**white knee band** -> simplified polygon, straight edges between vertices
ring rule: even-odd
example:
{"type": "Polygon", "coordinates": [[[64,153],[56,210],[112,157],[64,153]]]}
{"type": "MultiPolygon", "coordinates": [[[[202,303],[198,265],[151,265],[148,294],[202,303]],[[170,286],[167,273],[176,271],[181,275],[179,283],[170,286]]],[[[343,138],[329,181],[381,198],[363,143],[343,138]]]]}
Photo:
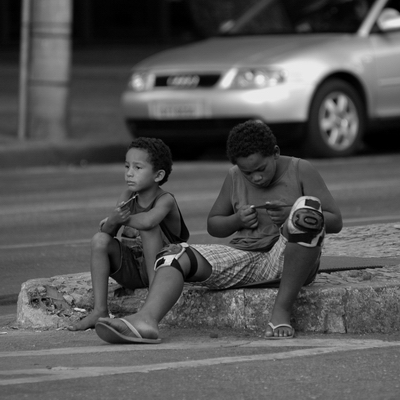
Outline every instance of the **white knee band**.
{"type": "Polygon", "coordinates": [[[193,276],[197,271],[197,260],[192,250],[187,243],[181,243],[179,244],[170,244],[166,246],[156,255],[156,259],[154,269],[156,271],[161,268],[166,267],[172,267],[178,270],[183,276],[185,280],[193,276]],[[185,251],[189,257],[190,263],[190,270],[186,276],[178,260],[185,251]]]}
{"type": "Polygon", "coordinates": [[[307,247],[314,247],[321,246],[325,235],[324,218],[322,211],[321,204],[318,198],[310,196],[303,196],[296,201],[291,210],[288,220],[288,230],[289,234],[288,241],[294,243],[307,247]]]}

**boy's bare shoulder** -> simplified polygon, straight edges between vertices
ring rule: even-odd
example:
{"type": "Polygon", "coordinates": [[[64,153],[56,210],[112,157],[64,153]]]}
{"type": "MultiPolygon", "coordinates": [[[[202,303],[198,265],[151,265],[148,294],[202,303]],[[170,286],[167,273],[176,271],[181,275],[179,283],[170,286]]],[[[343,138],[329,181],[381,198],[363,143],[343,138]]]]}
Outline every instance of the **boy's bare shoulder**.
{"type": "Polygon", "coordinates": [[[312,165],[312,163],[305,159],[300,158],[299,161],[299,169],[300,173],[306,174],[311,173],[309,174],[317,173],[317,172],[316,168],[312,165]]]}
{"type": "Polygon", "coordinates": [[[166,207],[166,206],[170,208],[174,207],[176,205],[176,201],[175,198],[172,193],[162,190],[159,192],[158,197],[155,203],[155,207],[159,206],[166,207]]]}

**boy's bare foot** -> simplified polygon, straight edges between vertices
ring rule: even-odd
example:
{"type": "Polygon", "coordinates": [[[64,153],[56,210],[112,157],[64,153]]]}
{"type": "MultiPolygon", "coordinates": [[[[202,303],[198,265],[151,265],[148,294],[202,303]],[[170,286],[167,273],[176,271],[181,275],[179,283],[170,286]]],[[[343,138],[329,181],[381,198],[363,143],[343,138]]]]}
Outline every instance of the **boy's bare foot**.
{"type": "Polygon", "coordinates": [[[267,338],[292,338],[294,335],[294,331],[293,327],[289,324],[280,324],[274,325],[270,322],[268,325],[265,336],[267,338]]]}
{"type": "Polygon", "coordinates": [[[288,338],[293,337],[294,333],[294,329],[290,324],[290,314],[283,310],[281,310],[276,306],[273,311],[272,316],[270,322],[267,327],[265,334],[266,338],[283,338],[287,337],[288,338]]]}
{"type": "Polygon", "coordinates": [[[68,330],[73,331],[79,331],[94,328],[95,325],[99,318],[106,317],[108,317],[108,312],[96,312],[94,311],[87,316],[73,325],[68,326],[68,330]]]}

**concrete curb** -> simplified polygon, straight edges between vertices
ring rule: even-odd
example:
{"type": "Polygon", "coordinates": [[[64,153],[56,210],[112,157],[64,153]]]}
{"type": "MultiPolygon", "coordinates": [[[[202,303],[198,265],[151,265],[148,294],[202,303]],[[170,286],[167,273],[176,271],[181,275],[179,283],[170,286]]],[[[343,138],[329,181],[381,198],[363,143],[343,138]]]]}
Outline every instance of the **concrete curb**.
{"type": "MultiPolygon", "coordinates": [[[[325,242],[323,257],[333,257],[337,267],[346,266],[348,259],[357,258],[358,265],[370,266],[377,262],[384,267],[326,273],[319,273],[313,285],[302,289],[294,307],[292,323],[296,330],[302,332],[329,333],[391,333],[400,330],[400,250],[398,243],[400,226],[396,224],[378,224],[366,226],[346,227],[337,235],[328,235],[325,242]]],[[[277,291],[276,289],[242,289],[219,291],[212,291],[191,286],[187,286],[178,302],[161,322],[168,326],[191,327],[234,328],[244,329],[259,333],[264,333],[277,291]]],[[[49,329],[62,329],[86,315],[93,308],[91,280],[89,272],[28,281],[23,284],[18,300],[17,315],[17,323],[20,328],[49,329]]],[[[147,294],[147,290],[138,290],[134,292],[124,289],[110,279],[109,292],[109,311],[117,317],[133,313],[142,306],[147,294]]]]}
{"type": "MultiPolygon", "coordinates": [[[[330,274],[320,273],[313,285],[302,289],[295,305],[292,324],[297,331],[320,333],[390,333],[400,330],[399,308],[400,300],[400,274],[398,266],[390,266],[382,268],[339,272],[330,274]]],[[[204,327],[245,329],[257,333],[264,332],[278,289],[240,289],[220,291],[213,291],[187,286],[178,302],[163,320],[163,325],[196,328],[204,327]]],[[[91,310],[93,306],[90,273],[83,273],[31,280],[23,284],[19,295],[17,311],[17,323],[22,328],[45,329],[55,329],[64,328],[87,314],[87,310],[91,310]]],[[[110,279],[109,294],[110,312],[118,317],[133,313],[143,304],[148,290],[127,291],[110,279]]]]}

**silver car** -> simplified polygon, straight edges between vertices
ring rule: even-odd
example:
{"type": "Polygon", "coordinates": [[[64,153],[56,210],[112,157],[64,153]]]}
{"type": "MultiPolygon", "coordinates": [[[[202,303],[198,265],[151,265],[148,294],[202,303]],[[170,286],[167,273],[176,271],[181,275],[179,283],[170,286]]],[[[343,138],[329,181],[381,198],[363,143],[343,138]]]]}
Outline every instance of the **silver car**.
{"type": "Polygon", "coordinates": [[[132,135],[158,137],[173,146],[179,143],[184,147],[197,149],[212,145],[215,140],[225,140],[231,128],[238,123],[251,119],[264,121],[272,128],[280,144],[296,146],[310,156],[332,157],[347,156],[356,153],[364,139],[368,141],[368,134],[377,126],[400,121],[400,0],[264,0],[257,3],[239,18],[222,24],[219,36],[159,53],[140,62],[134,67],[126,90],[122,96],[123,113],[132,135]]]}

